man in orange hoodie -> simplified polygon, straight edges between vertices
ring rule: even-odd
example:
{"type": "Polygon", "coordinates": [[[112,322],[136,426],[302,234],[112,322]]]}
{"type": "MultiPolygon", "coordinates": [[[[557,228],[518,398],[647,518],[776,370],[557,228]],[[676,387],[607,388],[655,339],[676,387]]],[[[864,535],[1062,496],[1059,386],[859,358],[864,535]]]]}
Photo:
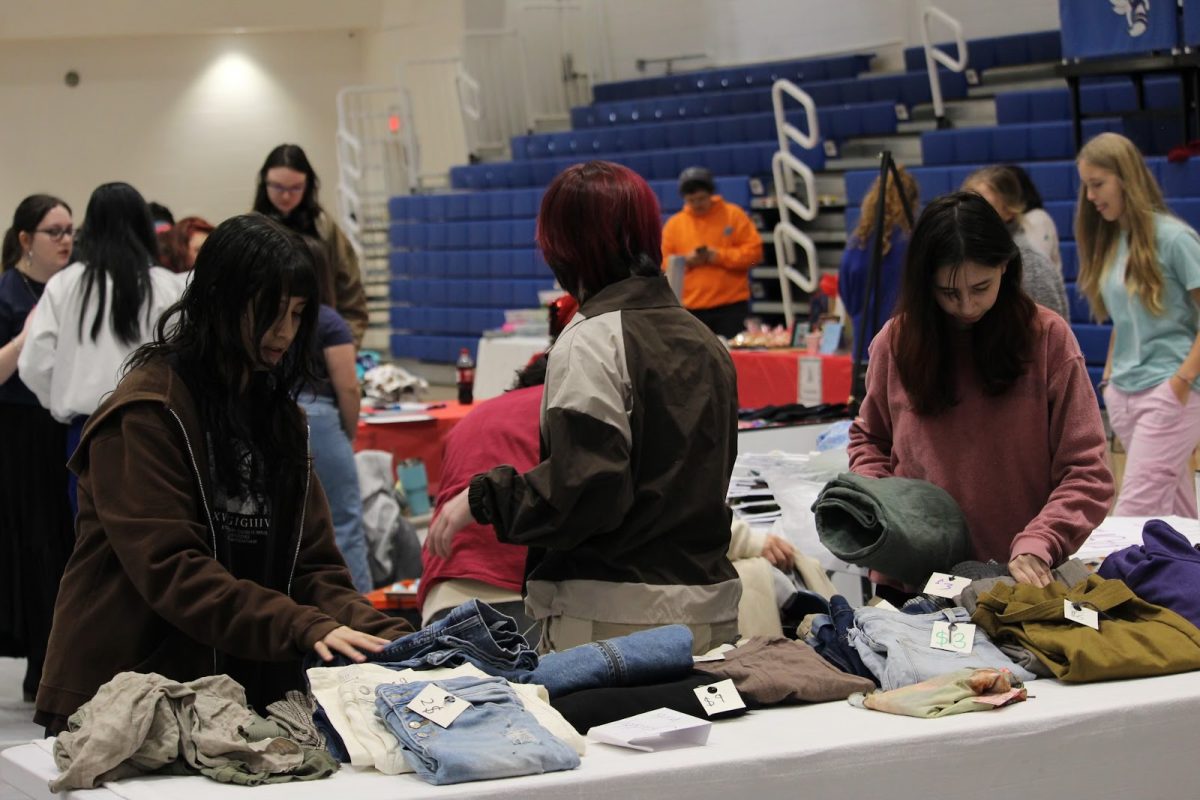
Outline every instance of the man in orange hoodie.
{"type": "Polygon", "coordinates": [[[662,236],[663,269],[667,268],[673,256],[682,256],[686,264],[681,303],[715,333],[730,339],[743,330],[745,318],[749,315],[749,269],[763,259],[762,241],[755,226],[743,210],[715,195],[715,184],[711,171],[702,167],[689,167],[680,176],[679,187],[685,206],[667,221],[662,236]]]}

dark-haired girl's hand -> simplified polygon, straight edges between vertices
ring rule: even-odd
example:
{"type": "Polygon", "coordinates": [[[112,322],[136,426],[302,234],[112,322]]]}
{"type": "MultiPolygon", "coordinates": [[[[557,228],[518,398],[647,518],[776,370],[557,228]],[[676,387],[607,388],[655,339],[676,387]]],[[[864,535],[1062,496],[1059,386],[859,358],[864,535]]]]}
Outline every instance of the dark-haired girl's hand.
{"type": "Polygon", "coordinates": [[[1011,575],[1018,583],[1024,583],[1039,587],[1048,586],[1053,580],[1049,565],[1038,556],[1031,554],[1024,554],[1014,557],[1007,566],[1011,575]]]}
{"type": "Polygon", "coordinates": [[[322,639],[314,644],[313,649],[322,660],[326,662],[333,660],[335,652],[347,657],[357,663],[363,663],[366,659],[362,652],[378,653],[388,644],[389,640],[355,630],[345,625],[333,630],[322,639]]]}
{"type": "Polygon", "coordinates": [[[450,556],[453,537],[461,530],[473,521],[468,496],[469,489],[464,489],[448,501],[439,509],[431,524],[425,544],[431,554],[443,558],[450,556]]]}

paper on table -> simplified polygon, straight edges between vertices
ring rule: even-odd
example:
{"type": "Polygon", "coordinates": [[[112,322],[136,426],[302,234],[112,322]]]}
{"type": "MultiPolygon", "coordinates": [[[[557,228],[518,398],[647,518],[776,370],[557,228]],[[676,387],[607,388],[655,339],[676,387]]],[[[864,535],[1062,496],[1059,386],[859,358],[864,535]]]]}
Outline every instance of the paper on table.
{"type": "Polygon", "coordinates": [[[418,413],[394,412],[383,412],[364,418],[364,420],[367,424],[386,424],[407,423],[432,421],[436,418],[428,414],[418,413]]]}
{"type": "Polygon", "coordinates": [[[592,727],[588,732],[589,737],[599,742],[646,752],[688,745],[705,745],[711,729],[711,722],[666,708],[660,708],[608,724],[592,727]]]}

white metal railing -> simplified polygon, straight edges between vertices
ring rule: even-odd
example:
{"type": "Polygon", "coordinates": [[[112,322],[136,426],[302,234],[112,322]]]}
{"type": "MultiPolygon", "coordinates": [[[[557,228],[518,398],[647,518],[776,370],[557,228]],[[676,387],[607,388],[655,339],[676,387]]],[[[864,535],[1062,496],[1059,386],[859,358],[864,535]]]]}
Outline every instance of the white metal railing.
{"type": "Polygon", "coordinates": [[[413,118],[406,137],[410,143],[413,156],[412,190],[446,183],[450,166],[467,162],[478,139],[478,122],[481,116],[479,85],[465,69],[459,55],[405,61],[398,66],[398,80],[413,118]]]}
{"type": "Polygon", "coordinates": [[[922,13],[921,30],[934,112],[939,128],[946,127],[945,109],[937,67],[938,63],[955,72],[963,72],[967,69],[968,53],[961,23],[943,10],[934,6],[927,6],[922,13]],[[932,18],[938,19],[951,29],[954,34],[958,57],[952,58],[933,44],[930,29],[930,22],[932,18]]]}
{"type": "Polygon", "coordinates": [[[338,123],[336,135],[336,152],[338,171],[338,221],[360,258],[367,249],[368,229],[385,223],[387,201],[391,196],[410,192],[414,156],[411,135],[411,115],[399,86],[345,86],[336,96],[338,123]]]}
{"type": "Polygon", "coordinates": [[[474,136],[474,145],[481,151],[487,150],[499,154],[507,151],[512,137],[525,133],[534,127],[527,110],[531,107],[530,91],[524,42],[515,27],[495,30],[474,30],[465,32],[463,48],[464,68],[481,82],[478,106],[480,116],[474,136]]]}
{"type": "Polygon", "coordinates": [[[819,211],[815,177],[812,169],[792,152],[792,143],[805,150],[815,149],[821,141],[817,109],[810,95],[789,80],[777,80],[772,87],[772,98],[779,148],[772,158],[772,169],[776,203],[781,219],[772,231],[786,326],[794,325],[794,312],[792,306],[792,285],[809,294],[818,287],[819,269],[816,247],[812,239],[792,221],[793,215],[804,221],[814,221],[819,211]],[[785,95],[799,102],[805,112],[808,131],[803,131],[787,121],[784,105],[785,95]],[[806,271],[802,273],[797,267],[797,246],[804,252],[806,271]],[[804,201],[795,196],[798,186],[797,178],[803,187],[804,201]]]}
{"type": "Polygon", "coordinates": [[[480,84],[466,70],[460,60],[456,66],[455,82],[460,106],[464,120],[464,131],[469,153],[478,154],[479,125],[483,115],[480,99],[480,84]]]}
{"type": "Polygon", "coordinates": [[[522,42],[522,56],[525,62],[522,77],[526,84],[526,98],[529,127],[536,130],[542,124],[558,125],[569,120],[570,108],[591,102],[591,83],[600,76],[602,56],[598,50],[602,37],[597,34],[601,10],[600,2],[523,2],[510,11],[522,42]]]}

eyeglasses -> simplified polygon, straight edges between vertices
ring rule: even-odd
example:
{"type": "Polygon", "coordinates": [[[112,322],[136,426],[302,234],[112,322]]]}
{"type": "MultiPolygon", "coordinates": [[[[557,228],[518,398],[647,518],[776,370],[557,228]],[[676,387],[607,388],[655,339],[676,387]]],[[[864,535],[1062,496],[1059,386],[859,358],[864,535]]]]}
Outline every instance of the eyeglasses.
{"type": "Polygon", "coordinates": [[[53,227],[45,229],[37,229],[35,233],[41,233],[46,235],[55,241],[61,241],[65,238],[73,237],[74,233],[74,229],[71,225],[66,227],[53,227]]]}
{"type": "Polygon", "coordinates": [[[287,186],[273,182],[266,182],[266,188],[270,193],[278,195],[290,195],[303,193],[306,188],[306,184],[302,184],[291,186],[287,186]]]}

